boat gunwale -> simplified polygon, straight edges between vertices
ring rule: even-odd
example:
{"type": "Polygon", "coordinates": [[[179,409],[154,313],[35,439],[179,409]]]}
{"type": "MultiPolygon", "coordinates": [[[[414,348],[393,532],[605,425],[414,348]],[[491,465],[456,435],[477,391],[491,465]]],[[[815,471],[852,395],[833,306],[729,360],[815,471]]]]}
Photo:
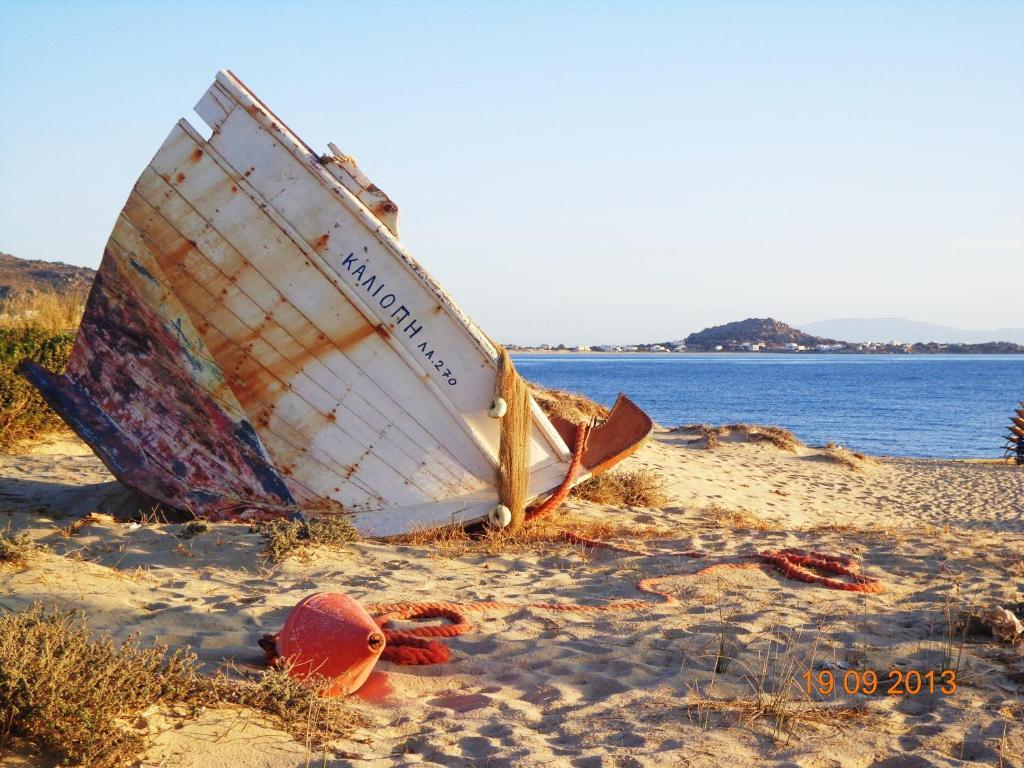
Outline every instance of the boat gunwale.
{"type": "MultiPolygon", "coordinates": [[[[220,70],[211,88],[221,85],[240,106],[256,108],[256,113],[247,109],[247,113],[291,154],[325,188],[334,192],[346,208],[362,220],[367,229],[394,255],[410,275],[436,296],[449,316],[489,359],[497,376],[499,356],[491,341],[461,309],[441,286],[405,248],[398,238],[348,189],[329,173],[318,155],[230,70],[220,70]]],[[[566,464],[571,460],[572,452],[531,395],[530,399],[532,420],[553,451],[555,460],[566,464]]],[[[497,453],[491,454],[491,449],[480,440],[461,412],[435,382],[430,380],[435,393],[464,426],[474,441],[497,468],[497,453]]],[[[289,225],[288,236],[306,253],[307,248],[333,273],[333,268],[289,225]]],[[[244,179],[238,179],[249,188],[251,196],[267,203],[267,212],[287,223],[277,210],[244,179]]],[[[423,367],[403,346],[396,342],[390,345],[402,351],[404,361],[417,371],[423,367]]],[[[203,144],[210,144],[184,119],[178,124],[187,126],[203,144]]],[[[230,167],[233,175],[238,173],[220,156],[220,165],[230,167]]],[[[340,287],[344,284],[324,273],[330,280],[340,287]]],[[[359,310],[366,316],[368,307],[364,304],[359,310]]],[[[549,465],[542,464],[532,469],[537,471],[549,465]]],[[[376,316],[370,309],[369,316],[376,316]]]]}

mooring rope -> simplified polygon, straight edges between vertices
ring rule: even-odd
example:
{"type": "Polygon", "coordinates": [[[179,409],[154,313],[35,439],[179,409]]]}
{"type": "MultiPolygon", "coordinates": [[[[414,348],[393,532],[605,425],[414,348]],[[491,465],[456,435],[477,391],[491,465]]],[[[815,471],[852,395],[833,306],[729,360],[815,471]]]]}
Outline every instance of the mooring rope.
{"type": "MultiPolygon", "coordinates": [[[[441,602],[405,602],[378,604],[366,606],[387,639],[381,658],[402,665],[428,665],[444,663],[450,659],[451,649],[436,639],[463,635],[475,629],[466,613],[528,608],[569,613],[594,614],[617,611],[640,611],[658,605],[676,605],[679,600],[659,586],[664,581],[682,576],[701,576],[718,569],[766,568],[780,572],[787,578],[836,590],[876,594],[885,591],[880,580],[861,575],[852,557],[791,549],[765,551],[740,557],[754,562],[726,562],[712,564],[693,572],[645,578],[635,582],[637,591],[661,598],[657,603],[644,600],[620,601],[602,605],[587,605],[556,603],[520,603],[500,601],[488,601],[465,603],[441,602]],[[391,625],[396,621],[414,621],[427,619],[446,619],[452,623],[395,630],[391,625]],[[823,575],[815,570],[848,577],[850,581],[823,575]]],[[[588,546],[639,555],[648,553],[567,533],[565,539],[588,546]]],[[[700,558],[705,554],[694,550],[662,554],[700,558]]]]}
{"type": "MultiPolygon", "coordinates": [[[[694,572],[645,578],[634,583],[637,591],[660,598],[658,603],[642,600],[624,600],[602,605],[587,605],[560,603],[521,603],[498,601],[459,603],[440,601],[383,603],[365,606],[384,635],[386,642],[381,658],[400,665],[429,665],[446,663],[452,652],[439,638],[456,637],[473,631],[474,627],[466,613],[528,608],[568,613],[593,614],[616,611],[641,611],[656,605],[676,605],[679,600],[659,586],[663,581],[681,576],[699,576],[715,570],[764,567],[778,571],[789,578],[831,589],[867,593],[879,593],[885,590],[880,581],[861,575],[852,557],[784,548],[740,556],[740,561],[714,563],[694,572]],[[443,619],[450,623],[399,629],[393,626],[395,621],[420,621],[429,619],[443,619]],[[849,577],[849,582],[820,572],[849,577]]],[[[516,370],[507,351],[499,344],[492,342],[499,354],[499,372],[496,384],[496,396],[505,400],[508,409],[501,417],[498,477],[499,499],[511,512],[510,530],[548,516],[563,503],[582,469],[582,460],[591,426],[583,422],[577,425],[571,462],[562,483],[544,502],[528,511],[525,507],[529,476],[528,463],[529,436],[532,419],[529,388],[516,370]]],[[[705,553],[694,550],[652,553],[585,537],[570,531],[563,531],[561,536],[570,543],[640,556],[654,554],[695,558],[705,558],[705,553]]],[[[276,658],[274,638],[264,638],[268,660],[276,658]]]]}
{"type": "MultiPolygon", "coordinates": [[[[634,583],[637,591],[660,598],[659,604],[644,600],[620,601],[603,605],[586,605],[559,603],[519,603],[500,601],[457,603],[440,601],[383,603],[366,606],[387,639],[381,658],[402,665],[427,665],[444,663],[450,659],[451,649],[436,638],[461,636],[475,629],[466,613],[529,608],[569,613],[592,614],[614,611],[640,611],[656,605],[676,605],[679,600],[659,586],[663,581],[681,576],[699,576],[719,569],[764,567],[778,571],[789,578],[831,589],[868,593],[879,593],[885,590],[880,581],[860,575],[853,557],[785,549],[763,551],[756,554],[740,556],[741,562],[725,562],[712,564],[693,572],[645,578],[634,583]],[[428,619],[445,619],[452,623],[400,629],[392,627],[394,621],[418,621],[428,619]],[[823,575],[817,571],[848,577],[850,581],[823,575]]],[[[572,462],[562,485],[541,505],[523,514],[526,522],[534,522],[547,516],[564,501],[581,467],[589,426],[581,423],[577,428],[572,462]]],[[[652,553],[582,536],[570,531],[563,531],[560,536],[571,543],[633,555],[646,556],[652,553]]],[[[706,553],[694,550],[653,553],[653,554],[694,558],[706,558],[706,553]]]]}

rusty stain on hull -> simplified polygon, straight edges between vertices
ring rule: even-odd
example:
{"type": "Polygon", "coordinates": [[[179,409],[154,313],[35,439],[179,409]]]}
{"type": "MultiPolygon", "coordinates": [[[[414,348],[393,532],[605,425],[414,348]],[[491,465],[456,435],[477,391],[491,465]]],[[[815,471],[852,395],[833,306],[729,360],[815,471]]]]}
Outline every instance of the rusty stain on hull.
{"type": "MultiPolygon", "coordinates": [[[[347,513],[362,532],[376,536],[485,518],[497,502],[498,422],[488,417],[498,359],[491,343],[398,241],[397,206],[342,152],[318,156],[232,73],[221,72],[195,109],[213,131],[207,140],[185,121],[178,122],[136,183],[109,239],[65,375],[56,375],[28,362],[20,370],[125,485],[159,501],[215,519],[297,514],[309,509],[347,513]]],[[[551,421],[531,402],[529,497],[538,499],[560,485],[569,467],[573,426],[551,421]]],[[[583,462],[596,474],[635,450],[652,429],[649,417],[622,396],[607,422],[594,430],[583,462]]]]}

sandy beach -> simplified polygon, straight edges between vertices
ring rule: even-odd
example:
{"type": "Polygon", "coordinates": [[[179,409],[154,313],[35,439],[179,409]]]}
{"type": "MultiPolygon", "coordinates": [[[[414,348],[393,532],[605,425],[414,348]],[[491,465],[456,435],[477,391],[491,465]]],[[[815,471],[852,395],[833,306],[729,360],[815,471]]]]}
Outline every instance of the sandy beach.
{"type": "MultiPolygon", "coordinates": [[[[133,501],[82,443],[68,438],[52,439],[21,455],[0,457],[0,524],[48,546],[23,569],[3,567],[0,603],[10,611],[40,603],[84,610],[95,629],[148,644],[191,645],[206,668],[260,669],[259,635],[278,630],[292,605],[313,591],[345,591],[365,603],[394,600],[511,601],[524,607],[472,615],[477,631],[449,641],[454,658],[440,667],[399,667],[381,662],[393,693],[383,701],[351,700],[368,724],[324,749],[310,748],[251,710],[216,707],[190,717],[172,709],[152,709],[133,725],[152,738],[144,766],[445,766],[887,766],[1024,766],[1024,652],[985,635],[950,633],[946,616],[963,608],[1020,605],[1024,583],[1024,472],[1002,464],[890,459],[848,465],[831,462],[820,448],[787,451],[737,435],[708,450],[696,433],[662,431],[621,469],[649,468],[663,476],[669,501],[658,509],[615,508],[572,500],[557,514],[576,521],[609,520],[621,526],[615,542],[642,554],[569,545],[496,555],[367,541],[270,564],[262,555],[262,539],[243,524],[211,524],[207,532],[184,539],[181,523],[132,522],[133,501]],[[837,591],[788,579],[762,567],[698,570],[717,563],[743,563],[742,555],[788,547],[849,555],[886,590],[878,594],[837,591]],[[637,598],[635,582],[648,576],[670,576],[662,585],[679,604],[579,615],[527,607],[539,601],[596,605],[637,598]],[[875,695],[806,693],[805,671],[876,672],[883,681],[875,695]],[[955,692],[886,693],[891,670],[937,673],[958,664],[955,692]],[[700,559],[672,554],[685,549],[705,553],[700,559]],[[91,514],[70,536],[61,530],[91,514]]],[[[44,766],[43,757],[10,754],[0,757],[2,765],[44,766]]]]}

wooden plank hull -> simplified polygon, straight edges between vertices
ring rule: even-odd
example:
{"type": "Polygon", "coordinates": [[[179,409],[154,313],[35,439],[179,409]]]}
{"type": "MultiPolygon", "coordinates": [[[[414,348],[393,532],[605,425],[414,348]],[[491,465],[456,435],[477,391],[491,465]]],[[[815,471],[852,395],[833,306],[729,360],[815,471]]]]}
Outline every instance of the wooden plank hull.
{"type": "MultiPolygon", "coordinates": [[[[319,510],[348,514],[364,533],[378,535],[481,519],[495,506],[499,423],[486,414],[494,393],[498,356],[490,342],[398,241],[398,209],[345,155],[318,156],[234,76],[222,71],[196,108],[213,132],[207,139],[184,120],[176,125],[136,183],[111,233],[66,374],[58,377],[30,364],[23,371],[124,483],[167,504],[216,519],[319,510]]],[[[560,485],[572,454],[561,431],[532,403],[529,496],[536,499],[560,485]]],[[[588,467],[603,468],[636,447],[650,430],[650,420],[636,407],[623,407],[620,425],[608,431],[588,467]]]]}

